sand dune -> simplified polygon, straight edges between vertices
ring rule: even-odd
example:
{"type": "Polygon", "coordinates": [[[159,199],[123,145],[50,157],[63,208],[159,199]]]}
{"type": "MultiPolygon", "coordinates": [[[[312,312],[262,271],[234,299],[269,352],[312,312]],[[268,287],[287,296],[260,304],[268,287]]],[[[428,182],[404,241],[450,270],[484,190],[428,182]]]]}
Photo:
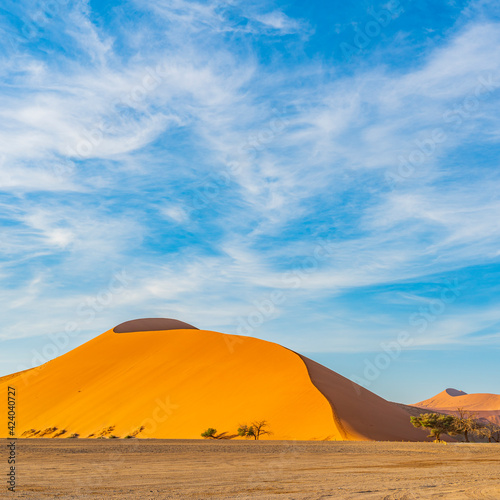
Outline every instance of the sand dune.
{"type": "MultiPolygon", "coordinates": [[[[239,424],[266,419],[273,434],[267,439],[328,440],[426,440],[426,432],[413,428],[405,411],[328,369],[279,345],[257,339],[195,329],[189,325],[181,329],[175,329],[180,323],[143,320],[112,329],[70,352],[34,369],[0,379],[0,389],[5,392],[7,386],[15,386],[18,393],[18,437],[67,437],[75,434],[81,437],[101,437],[135,435],[140,438],[200,438],[200,433],[209,427],[234,435],[239,424]],[[131,328],[152,328],[158,325],[174,329],[134,332],[131,328]]],[[[0,437],[6,437],[2,428],[0,437]]]]}
{"type": "Polygon", "coordinates": [[[462,408],[468,411],[476,413],[477,417],[485,419],[500,425],[500,395],[485,393],[468,394],[464,392],[449,388],[433,397],[415,404],[411,406],[419,408],[430,409],[444,413],[456,413],[457,408],[462,408]]]}

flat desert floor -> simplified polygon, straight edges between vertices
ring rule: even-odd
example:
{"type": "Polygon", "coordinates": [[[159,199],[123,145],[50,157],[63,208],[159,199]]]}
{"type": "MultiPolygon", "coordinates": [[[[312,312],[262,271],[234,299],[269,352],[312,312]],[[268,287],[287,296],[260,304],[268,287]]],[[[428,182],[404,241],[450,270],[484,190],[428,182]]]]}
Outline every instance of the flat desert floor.
{"type": "MultiPolygon", "coordinates": [[[[196,441],[184,440],[143,440],[25,439],[17,441],[17,493],[9,493],[4,485],[0,491],[0,498],[59,499],[350,499],[500,499],[500,444],[456,444],[365,442],[196,441]]],[[[6,441],[1,439],[4,451],[6,441]]]]}

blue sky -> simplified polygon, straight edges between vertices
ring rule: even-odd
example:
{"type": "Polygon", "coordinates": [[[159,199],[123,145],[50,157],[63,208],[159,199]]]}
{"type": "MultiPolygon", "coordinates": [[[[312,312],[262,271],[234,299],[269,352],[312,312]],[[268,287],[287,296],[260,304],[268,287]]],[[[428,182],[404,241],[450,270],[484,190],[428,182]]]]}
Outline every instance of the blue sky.
{"type": "Polygon", "coordinates": [[[3,2],[1,11],[0,168],[1,287],[0,376],[42,363],[127,320],[139,317],[174,317],[206,329],[250,335],[286,345],[317,360],[387,398],[407,402],[420,401],[450,386],[469,392],[499,392],[500,314],[500,204],[498,160],[500,145],[500,6],[492,1],[404,2],[200,2],[188,1],[54,2],[3,2]]]}

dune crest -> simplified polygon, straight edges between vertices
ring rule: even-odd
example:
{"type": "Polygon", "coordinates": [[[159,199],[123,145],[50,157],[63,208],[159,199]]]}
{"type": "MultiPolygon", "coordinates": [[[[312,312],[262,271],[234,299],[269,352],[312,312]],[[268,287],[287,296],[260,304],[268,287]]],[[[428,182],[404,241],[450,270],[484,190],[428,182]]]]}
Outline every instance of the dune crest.
{"type": "MultiPolygon", "coordinates": [[[[190,325],[180,330],[177,320],[148,319],[124,323],[65,354],[31,370],[0,379],[2,392],[10,385],[18,390],[18,436],[33,437],[119,437],[200,439],[200,434],[210,426],[220,432],[235,433],[238,425],[266,419],[273,434],[265,439],[314,440],[425,440],[426,432],[413,428],[405,411],[325,367],[280,345],[253,338],[196,329],[190,325]],[[141,331],[141,335],[123,335],[123,333],[141,331]],[[170,329],[156,330],[159,326],[170,329]]],[[[6,437],[3,428],[0,437],[6,437]]]]}
{"type": "Polygon", "coordinates": [[[146,318],[142,319],[138,319],[125,322],[117,326],[112,330],[116,333],[129,333],[147,331],[164,331],[184,329],[198,329],[198,328],[178,320],[167,318],[146,318]]]}

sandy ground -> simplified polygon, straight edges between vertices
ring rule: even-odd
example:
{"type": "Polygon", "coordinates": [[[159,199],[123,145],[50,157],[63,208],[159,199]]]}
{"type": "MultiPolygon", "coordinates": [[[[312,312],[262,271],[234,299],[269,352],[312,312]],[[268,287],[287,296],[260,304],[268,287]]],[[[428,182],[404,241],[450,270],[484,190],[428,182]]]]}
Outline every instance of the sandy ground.
{"type": "MultiPolygon", "coordinates": [[[[17,493],[9,493],[4,485],[0,491],[0,498],[59,499],[313,499],[418,499],[422,498],[477,499],[500,499],[500,444],[455,444],[368,442],[319,442],[146,440],[23,439],[17,441],[17,493]]],[[[1,448],[5,450],[6,441],[1,439],[1,448]]],[[[3,463],[7,473],[6,458],[3,463]]]]}

